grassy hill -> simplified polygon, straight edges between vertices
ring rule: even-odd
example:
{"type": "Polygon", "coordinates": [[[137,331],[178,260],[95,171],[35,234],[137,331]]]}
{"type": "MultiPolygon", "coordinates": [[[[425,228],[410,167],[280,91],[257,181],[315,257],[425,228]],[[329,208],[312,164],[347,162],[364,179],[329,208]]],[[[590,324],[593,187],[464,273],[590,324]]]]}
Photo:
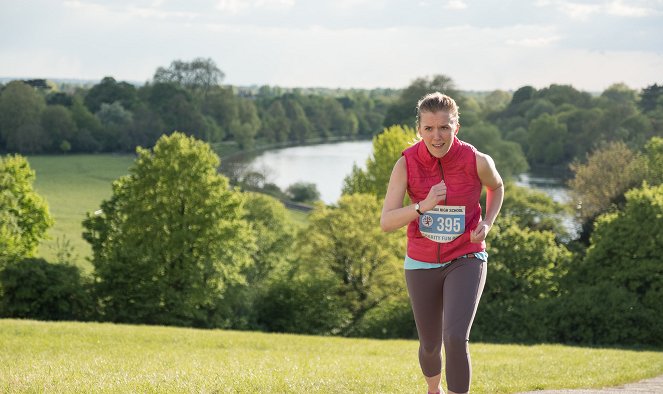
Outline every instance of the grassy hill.
{"type": "MultiPolygon", "coordinates": [[[[130,392],[327,393],[411,393],[424,391],[417,360],[417,342],[410,340],[376,340],[195,329],[153,326],[138,326],[90,323],[0,320],[0,392],[130,392]]],[[[658,352],[543,345],[527,346],[517,345],[471,344],[474,370],[472,393],[509,393],[538,389],[611,386],[663,374],[663,353],[658,352]]]]}

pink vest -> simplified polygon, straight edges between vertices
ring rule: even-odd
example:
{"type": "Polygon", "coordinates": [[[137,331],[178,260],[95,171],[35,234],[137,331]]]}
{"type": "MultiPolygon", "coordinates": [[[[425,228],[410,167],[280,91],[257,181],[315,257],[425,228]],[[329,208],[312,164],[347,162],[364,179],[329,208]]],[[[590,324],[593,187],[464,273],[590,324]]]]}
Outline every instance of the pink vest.
{"type": "Polygon", "coordinates": [[[419,230],[418,218],[409,223],[407,231],[407,255],[411,258],[422,262],[437,263],[447,262],[465,254],[484,251],[486,243],[470,243],[470,232],[476,228],[481,220],[482,211],[479,203],[482,187],[476,168],[476,150],[472,145],[455,138],[448,153],[439,159],[431,155],[424,142],[420,141],[402,152],[406,160],[408,185],[407,191],[412,203],[420,202],[426,198],[431,187],[444,179],[447,189],[446,201],[438,204],[458,206],[465,206],[466,213],[465,220],[465,232],[459,237],[448,243],[438,243],[424,237],[419,230]]]}

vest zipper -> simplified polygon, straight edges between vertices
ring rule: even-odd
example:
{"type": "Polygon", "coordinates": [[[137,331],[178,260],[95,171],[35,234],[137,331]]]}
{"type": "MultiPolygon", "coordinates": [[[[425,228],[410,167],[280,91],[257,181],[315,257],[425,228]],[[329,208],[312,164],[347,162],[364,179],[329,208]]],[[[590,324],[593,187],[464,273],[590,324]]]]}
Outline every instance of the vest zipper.
{"type": "MultiPolygon", "coordinates": [[[[441,264],[441,257],[440,259],[441,253],[441,243],[438,243],[437,254],[437,263],[440,264],[441,264]]],[[[437,160],[437,161],[441,174],[442,179],[444,182],[444,173],[442,165],[440,159],[437,160]]],[[[443,201],[443,205],[446,205],[446,195],[443,201]]]]}

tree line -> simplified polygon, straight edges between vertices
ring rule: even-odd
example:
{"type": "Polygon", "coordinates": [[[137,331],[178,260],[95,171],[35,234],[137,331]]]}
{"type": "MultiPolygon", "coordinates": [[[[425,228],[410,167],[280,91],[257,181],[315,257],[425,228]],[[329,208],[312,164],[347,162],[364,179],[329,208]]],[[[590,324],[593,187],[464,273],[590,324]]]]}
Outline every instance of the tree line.
{"type": "Polygon", "coordinates": [[[211,59],[196,59],[191,62],[174,61],[169,68],[158,68],[152,80],[139,87],[107,77],[91,87],[78,87],[69,92],[60,91],[42,80],[28,81],[13,81],[0,88],[0,151],[27,154],[81,152],[133,152],[137,146],[152,147],[159,137],[177,130],[211,143],[232,142],[245,150],[257,144],[284,143],[301,143],[311,140],[369,138],[380,130],[389,99],[389,92],[382,90],[368,91],[352,90],[323,94],[306,93],[301,89],[287,89],[265,86],[253,90],[221,85],[223,74],[211,59]]]}
{"type": "Polygon", "coordinates": [[[252,87],[237,87],[222,85],[225,75],[211,59],[198,58],[188,62],[177,60],[167,67],[159,67],[151,80],[140,87],[108,77],[90,87],[69,87],[62,92],[53,84],[43,80],[13,81],[0,87],[0,152],[27,154],[81,152],[133,152],[137,146],[151,148],[161,135],[179,131],[210,143],[215,149],[221,144],[230,144],[240,149],[277,144],[300,144],[313,141],[370,138],[393,125],[414,127],[416,101],[430,91],[441,91],[457,99],[461,110],[462,138],[491,155],[506,176],[516,175],[532,167],[554,168],[565,174],[570,163],[582,160],[602,142],[621,141],[634,150],[641,150],[650,137],[663,135],[663,87],[655,83],[639,91],[618,82],[597,95],[580,91],[568,85],[554,85],[540,89],[525,85],[512,93],[499,90],[488,92],[465,92],[458,89],[452,79],[443,75],[419,78],[403,89],[289,89],[268,86],[252,87]]]}

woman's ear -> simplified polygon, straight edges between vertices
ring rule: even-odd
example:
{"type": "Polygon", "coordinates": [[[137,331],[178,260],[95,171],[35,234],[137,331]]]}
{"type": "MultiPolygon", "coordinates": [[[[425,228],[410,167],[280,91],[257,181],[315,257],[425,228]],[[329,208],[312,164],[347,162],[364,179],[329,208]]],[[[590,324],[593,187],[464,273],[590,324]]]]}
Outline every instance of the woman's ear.
{"type": "Polygon", "coordinates": [[[455,135],[457,135],[461,126],[459,122],[458,124],[455,131],[455,135]]]}

